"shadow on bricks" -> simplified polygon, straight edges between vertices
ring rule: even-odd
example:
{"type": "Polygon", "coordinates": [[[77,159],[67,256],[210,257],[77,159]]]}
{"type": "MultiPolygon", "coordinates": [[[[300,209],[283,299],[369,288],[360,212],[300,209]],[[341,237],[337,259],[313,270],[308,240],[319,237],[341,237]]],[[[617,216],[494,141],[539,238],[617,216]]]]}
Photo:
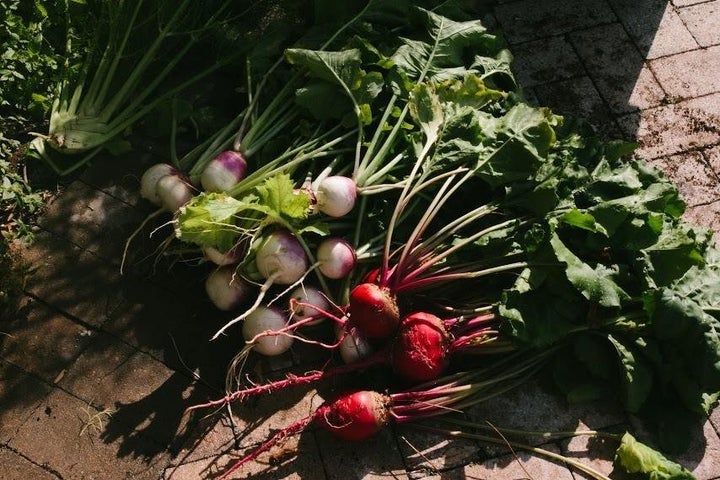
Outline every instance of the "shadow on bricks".
{"type": "Polygon", "coordinates": [[[634,2],[619,0],[552,0],[541,2],[530,0],[494,2],[494,19],[499,23],[495,27],[504,35],[514,56],[514,70],[529,99],[548,107],[558,114],[587,119],[603,133],[615,138],[634,139],[640,120],[635,113],[639,110],[670,102],[654,75],[646,66],[646,60],[655,56],[666,55],[691,48],[683,34],[677,14],[668,0],[641,0],[634,2]],[[622,128],[617,122],[618,116],[623,116],[622,128]],[[678,34],[667,30],[678,28],[678,34]]]}

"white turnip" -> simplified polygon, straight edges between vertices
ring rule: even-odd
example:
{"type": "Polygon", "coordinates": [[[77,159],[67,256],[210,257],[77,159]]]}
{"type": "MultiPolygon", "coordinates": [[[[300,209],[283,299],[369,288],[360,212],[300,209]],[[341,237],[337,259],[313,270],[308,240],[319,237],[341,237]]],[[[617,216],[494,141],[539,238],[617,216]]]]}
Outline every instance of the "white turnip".
{"type": "Polygon", "coordinates": [[[177,170],[169,164],[163,163],[159,163],[148,168],[141,177],[140,188],[140,196],[157,206],[162,206],[162,202],[157,189],[159,180],[164,177],[170,175],[177,175],[177,170]]]}
{"type": "Polygon", "coordinates": [[[264,306],[260,306],[251,313],[244,321],[242,331],[244,339],[248,342],[253,342],[253,350],[263,355],[270,356],[275,356],[280,355],[287,351],[291,346],[293,342],[293,337],[283,333],[275,335],[271,334],[282,329],[288,324],[288,319],[283,312],[278,309],[264,306]]]}
{"type": "Polygon", "coordinates": [[[348,242],[341,238],[335,237],[324,239],[318,246],[316,255],[319,266],[318,268],[322,274],[331,279],[338,279],[346,277],[352,271],[356,264],[357,257],[354,249],[348,242]]]}
{"type": "Polygon", "coordinates": [[[202,250],[205,258],[217,265],[221,266],[239,263],[242,258],[242,249],[235,247],[224,253],[213,247],[203,247],[202,250]]]}
{"type": "Polygon", "coordinates": [[[317,317],[313,320],[302,324],[308,326],[316,325],[322,322],[324,318],[322,311],[328,311],[331,306],[327,298],[321,291],[316,288],[308,286],[299,286],[290,293],[290,308],[293,313],[293,321],[298,322],[306,320],[312,317],[317,317]]]}
{"type": "Polygon", "coordinates": [[[290,285],[298,281],[304,276],[308,269],[308,259],[303,247],[295,236],[287,230],[276,230],[265,237],[256,252],[256,265],[259,273],[266,279],[272,279],[273,283],[290,285]]]}
{"type": "Polygon", "coordinates": [[[245,158],[240,152],[229,150],[220,153],[208,163],[201,175],[200,181],[203,189],[209,192],[224,192],[229,190],[244,178],[247,168],[247,163],[245,158]]]}
{"type": "Polygon", "coordinates": [[[322,180],[319,184],[315,194],[318,210],[327,215],[333,217],[342,217],[351,211],[355,204],[357,196],[357,186],[351,178],[342,176],[329,176],[322,180]]]}
{"type": "Polygon", "coordinates": [[[163,207],[168,211],[173,213],[192,199],[194,194],[193,190],[189,183],[178,175],[166,175],[158,180],[157,185],[157,193],[163,207]]]}
{"type": "Polygon", "coordinates": [[[235,273],[235,265],[227,265],[213,270],[207,278],[205,284],[206,293],[213,304],[220,310],[225,311],[229,311],[238,307],[248,299],[253,289],[251,285],[235,273]]]}

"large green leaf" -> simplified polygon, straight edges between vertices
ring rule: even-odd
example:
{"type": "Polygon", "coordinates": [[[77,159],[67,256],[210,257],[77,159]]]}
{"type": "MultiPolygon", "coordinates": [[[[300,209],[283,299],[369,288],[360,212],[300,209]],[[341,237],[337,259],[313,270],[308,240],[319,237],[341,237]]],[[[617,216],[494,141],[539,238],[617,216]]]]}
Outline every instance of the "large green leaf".
{"type": "Polygon", "coordinates": [[[513,106],[504,116],[497,118],[489,114],[479,116],[484,138],[483,149],[480,154],[477,174],[492,186],[506,185],[518,181],[528,180],[534,176],[540,164],[544,162],[556,138],[553,128],[556,119],[551,112],[545,109],[534,108],[525,104],[519,104],[513,106]]]}
{"type": "Polygon", "coordinates": [[[293,224],[307,218],[311,201],[309,195],[303,190],[296,190],[290,175],[286,174],[279,174],[268,179],[261,185],[256,188],[259,199],[259,207],[270,217],[270,221],[277,220],[281,220],[290,224],[293,224]]]}
{"type": "Polygon", "coordinates": [[[625,433],[622,438],[621,443],[616,452],[615,461],[616,465],[622,468],[625,472],[632,473],[641,473],[646,475],[649,480],[696,480],[692,473],[680,465],[668,459],[659,452],[638,441],[629,433],[625,433]]]}
{"type": "Polygon", "coordinates": [[[622,400],[623,405],[629,412],[637,412],[647,400],[653,385],[653,373],[637,348],[637,345],[628,345],[620,339],[613,335],[606,336],[615,349],[621,368],[621,383],[624,394],[622,400]]]}
{"type": "Polygon", "coordinates": [[[327,51],[292,48],[285,51],[285,55],[287,59],[291,64],[306,68],[313,77],[335,84],[346,87],[349,90],[357,77],[361,64],[361,53],[359,49],[353,49],[337,51],[327,51]]]}
{"type": "Polygon", "coordinates": [[[181,240],[201,246],[216,248],[223,252],[230,250],[236,242],[239,232],[235,225],[235,215],[244,208],[244,202],[233,198],[223,193],[201,193],[180,209],[175,222],[175,235],[181,240]]]}
{"type": "Polygon", "coordinates": [[[568,279],[582,294],[587,299],[604,307],[619,307],[623,301],[629,299],[629,295],[619,286],[615,279],[617,272],[602,264],[592,266],[585,262],[568,248],[554,231],[550,241],[558,260],[566,264],[566,274],[568,279]]]}

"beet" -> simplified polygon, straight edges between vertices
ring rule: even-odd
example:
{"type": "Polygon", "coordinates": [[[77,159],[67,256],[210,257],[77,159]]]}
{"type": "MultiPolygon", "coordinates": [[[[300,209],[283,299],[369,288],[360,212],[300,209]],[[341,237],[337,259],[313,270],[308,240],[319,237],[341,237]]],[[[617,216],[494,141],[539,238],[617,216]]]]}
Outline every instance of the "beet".
{"type": "Polygon", "coordinates": [[[356,391],[324,404],[316,412],[315,421],[323,428],[337,437],[345,440],[360,441],[367,439],[379,432],[388,422],[388,406],[390,402],[389,398],[377,392],[371,391],[356,391]]]}
{"type": "Polygon", "coordinates": [[[383,339],[392,336],[396,331],[400,323],[399,308],[394,298],[387,289],[371,283],[362,283],[355,287],[350,294],[349,304],[350,318],[351,325],[356,328],[365,337],[369,339],[383,339]]]}
{"type": "Polygon", "coordinates": [[[442,320],[436,316],[425,312],[416,312],[404,318],[398,335],[392,346],[392,365],[396,375],[407,381],[417,383],[431,380],[441,377],[448,364],[448,350],[450,339],[442,320]]]}

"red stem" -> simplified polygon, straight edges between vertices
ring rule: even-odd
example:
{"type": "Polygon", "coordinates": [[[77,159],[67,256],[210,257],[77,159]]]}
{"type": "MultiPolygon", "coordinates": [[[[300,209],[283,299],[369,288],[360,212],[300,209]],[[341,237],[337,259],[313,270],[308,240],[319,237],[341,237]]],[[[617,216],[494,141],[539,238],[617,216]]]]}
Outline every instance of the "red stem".
{"type": "Polygon", "coordinates": [[[219,480],[227,479],[229,476],[243,465],[253,460],[266,451],[270,449],[277,444],[283,441],[288,437],[302,432],[310,423],[314,421],[318,413],[318,410],[311,415],[302,419],[287,427],[279,431],[259,447],[244,457],[237,461],[226,471],[219,478],[219,480]]]}
{"type": "Polygon", "coordinates": [[[301,376],[289,375],[284,379],[236,391],[222,398],[205,403],[189,407],[185,412],[206,408],[223,406],[236,400],[240,400],[250,396],[255,395],[272,392],[272,391],[299,385],[306,385],[339,375],[360,371],[377,365],[388,364],[390,361],[390,355],[388,350],[381,350],[366,358],[359,361],[333,367],[328,369],[305,374],[301,376]]]}

